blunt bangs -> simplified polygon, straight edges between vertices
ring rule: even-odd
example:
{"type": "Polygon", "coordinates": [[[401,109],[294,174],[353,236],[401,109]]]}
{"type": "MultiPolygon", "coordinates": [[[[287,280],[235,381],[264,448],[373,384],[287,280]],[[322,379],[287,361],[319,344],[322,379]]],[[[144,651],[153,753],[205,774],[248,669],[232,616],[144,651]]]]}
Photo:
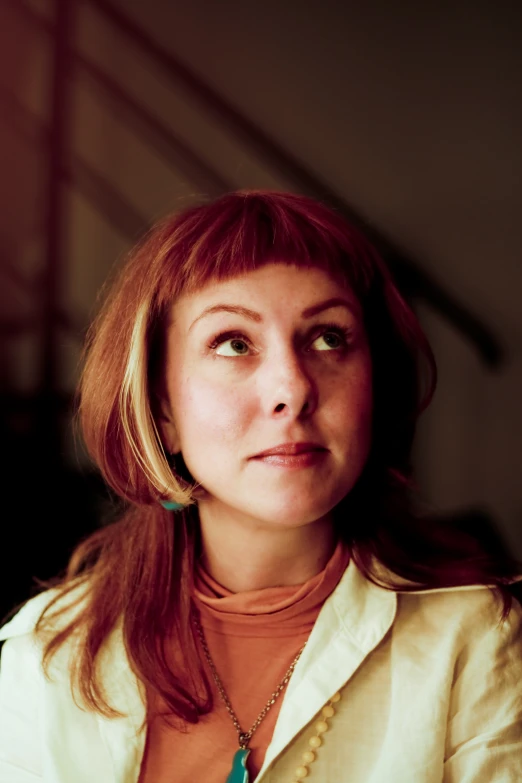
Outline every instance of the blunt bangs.
{"type": "Polygon", "coordinates": [[[246,191],[225,195],[216,201],[187,210],[163,224],[164,239],[162,256],[163,268],[160,272],[161,283],[158,289],[158,305],[164,306],[182,294],[196,291],[210,282],[223,280],[252,271],[269,263],[277,262],[320,268],[349,286],[360,300],[364,299],[373,280],[376,267],[380,266],[377,253],[359,229],[325,206],[305,197],[287,193],[246,191]]]}

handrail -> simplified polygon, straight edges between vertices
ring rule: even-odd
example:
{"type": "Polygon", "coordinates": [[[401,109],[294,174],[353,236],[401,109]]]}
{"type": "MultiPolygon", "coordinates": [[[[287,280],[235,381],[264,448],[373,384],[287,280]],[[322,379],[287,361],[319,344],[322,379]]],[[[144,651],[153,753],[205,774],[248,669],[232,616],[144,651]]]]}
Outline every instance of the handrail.
{"type": "MultiPolygon", "coordinates": [[[[135,240],[139,238],[147,226],[147,220],[100,174],[96,171],[77,154],[70,155],[70,164],[63,167],[62,176],[67,183],[72,185],[88,199],[92,205],[104,215],[108,216],[111,223],[128,239],[135,240]]],[[[23,106],[17,97],[4,88],[0,86],[0,106],[3,110],[0,114],[1,118],[8,121],[16,131],[33,143],[49,145],[49,130],[35,113],[23,106]]]]}
{"type": "MultiPolygon", "coordinates": [[[[74,7],[70,0],[54,0],[56,21],[55,40],[52,59],[51,99],[50,103],[51,115],[49,134],[49,154],[47,162],[46,235],[45,262],[42,277],[42,296],[43,312],[41,340],[42,345],[40,375],[41,379],[41,391],[48,404],[53,391],[58,385],[58,359],[55,336],[56,324],[55,316],[64,268],[64,256],[63,247],[65,194],[62,172],[68,156],[70,143],[71,91],[69,68],[71,57],[72,31],[74,27],[74,7]]],[[[41,424],[48,438],[56,435],[48,416],[43,416],[41,424]]]]}
{"type": "Polygon", "coordinates": [[[107,92],[134,121],[133,130],[140,132],[147,140],[150,145],[179,170],[192,179],[196,178],[199,186],[207,194],[216,196],[231,189],[230,183],[220,176],[197,155],[183,140],[155,118],[141,105],[124,91],[115,80],[108,76],[96,65],[81,55],[76,55],[77,62],[81,68],[96,84],[107,92]]]}
{"type": "MultiPolygon", "coordinates": [[[[374,227],[369,224],[325,183],[252,123],[174,56],[165,50],[124,13],[107,0],[82,0],[98,8],[112,24],[165,69],[172,79],[178,81],[210,111],[251,147],[260,153],[288,179],[293,180],[301,192],[319,198],[362,227],[370,236],[391,267],[402,291],[408,296],[423,299],[433,308],[438,311],[474,344],[486,365],[496,368],[503,359],[503,349],[491,330],[467,308],[458,302],[431,276],[408,258],[403,251],[399,253],[389,240],[374,227]]],[[[87,70],[91,76],[119,101],[124,101],[128,109],[143,123],[158,133],[157,121],[131,98],[111,79],[102,73],[99,68],[76,52],[75,57],[87,70]]],[[[15,6],[42,23],[42,18],[22,2],[15,2],[15,6]]],[[[172,134],[171,138],[174,143],[181,141],[172,134]]]]}
{"type": "MultiPolygon", "coordinates": [[[[142,136],[150,147],[155,149],[165,160],[192,179],[196,179],[200,188],[208,195],[218,195],[231,189],[230,183],[220,176],[177,135],[163,123],[156,118],[141,104],[123,90],[121,86],[94,62],[78,52],[73,52],[74,65],[86,74],[97,86],[102,88],[133,121],[133,130],[142,136]]],[[[54,35],[54,23],[36,12],[22,1],[16,5],[32,26],[48,35],[54,35]]]]}
{"type": "MultiPolygon", "coordinates": [[[[108,217],[110,223],[132,242],[138,239],[147,225],[146,219],[135,210],[99,173],[95,171],[78,155],[70,155],[70,164],[62,167],[62,177],[64,182],[72,186],[88,200],[95,208],[108,217]]],[[[5,88],[0,86],[0,116],[20,135],[31,143],[44,146],[49,146],[49,128],[43,125],[39,117],[20,103],[19,99],[5,88]]],[[[75,318],[58,306],[55,311],[56,324],[78,339],[84,340],[86,324],[81,318],[75,318]]],[[[0,319],[0,335],[19,334],[34,327],[38,321],[22,318],[13,320],[9,319],[0,319]]],[[[0,265],[0,274],[6,276],[27,290],[32,287],[29,280],[25,278],[8,262],[0,265]]]]}

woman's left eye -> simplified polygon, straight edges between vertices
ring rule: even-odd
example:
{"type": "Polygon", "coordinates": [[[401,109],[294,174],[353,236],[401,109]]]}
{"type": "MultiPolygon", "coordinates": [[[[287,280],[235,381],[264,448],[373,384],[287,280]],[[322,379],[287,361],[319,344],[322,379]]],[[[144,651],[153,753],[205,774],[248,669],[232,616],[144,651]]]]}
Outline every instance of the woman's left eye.
{"type": "Polygon", "coordinates": [[[312,350],[321,351],[327,351],[338,350],[346,347],[348,335],[345,331],[339,328],[328,328],[319,335],[315,337],[310,346],[312,350]]]}

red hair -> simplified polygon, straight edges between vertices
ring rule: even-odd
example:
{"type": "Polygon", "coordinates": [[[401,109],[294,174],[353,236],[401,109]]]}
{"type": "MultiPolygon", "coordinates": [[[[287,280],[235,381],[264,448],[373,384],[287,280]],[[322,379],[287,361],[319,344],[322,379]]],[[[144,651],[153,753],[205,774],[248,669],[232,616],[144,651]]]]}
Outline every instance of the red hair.
{"type": "Polygon", "coordinates": [[[114,714],[105,698],[97,676],[98,655],[107,636],[121,619],[128,660],[139,679],[162,697],[170,714],[194,723],[213,703],[191,624],[191,597],[194,556],[199,544],[196,506],[192,504],[190,477],[176,474],[164,451],[155,422],[155,397],[170,309],[178,296],[212,282],[244,273],[273,261],[321,268],[349,285],[361,303],[372,356],[374,389],[373,440],[369,459],[355,487],[334,511],[334,521],[355,562],[367,578],[388,589],[413,590],[478,583],[497,586],[504,602],[502,619],[509,613],[512,591],[508,585],[516,572],[516,563],[487,551],[477,540],[449,525],[435,524],[414,506],[416,488],[409,462],[416,421],[433,396],[436,383],[435,359],[418,320],[395,286],[391,272],[365,234],[334,211],[310,198],[285,192],[232,192],[210,203],[194,207],[158,223],[130,255],[89,333],[85,366],[81,383],[79,413],[85,444],[109,486],[130,505],[119,521],[97,531],[77,548],[57,596],[40,618],[38,629],[61,612],[55,602],[79,583],[85,587],[74,618],[47,643],[45,662],[74,631],[83,636],[73,678],[87,706],[109,715],[114,714]],[[174,518],[158,503],[163,497],[190,505],[174,518]],[[175,643],[186,664],[173,673],[167,653],[175,643]]]}

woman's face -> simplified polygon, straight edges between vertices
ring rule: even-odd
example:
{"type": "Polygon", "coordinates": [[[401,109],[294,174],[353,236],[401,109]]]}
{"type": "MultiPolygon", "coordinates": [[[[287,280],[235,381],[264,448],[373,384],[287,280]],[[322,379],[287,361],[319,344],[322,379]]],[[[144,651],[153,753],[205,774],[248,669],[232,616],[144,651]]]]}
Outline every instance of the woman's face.
{"type": "Polygon", "coordinates": [[[370,449],[372,408],[372,365],[360,307],[351,291],[320,269],[274,263],[223,282],[213,282],[193,294],[183,295],[174,305],[167,336],[165,418],[159,423],[167,450],[181,453],[189,471],[206,491],[199,504],[201,513],[207,505],[213,516],[223,513],[260,526],[301,526],[322,518],[351,490],[362,470],[370,449]]]}

